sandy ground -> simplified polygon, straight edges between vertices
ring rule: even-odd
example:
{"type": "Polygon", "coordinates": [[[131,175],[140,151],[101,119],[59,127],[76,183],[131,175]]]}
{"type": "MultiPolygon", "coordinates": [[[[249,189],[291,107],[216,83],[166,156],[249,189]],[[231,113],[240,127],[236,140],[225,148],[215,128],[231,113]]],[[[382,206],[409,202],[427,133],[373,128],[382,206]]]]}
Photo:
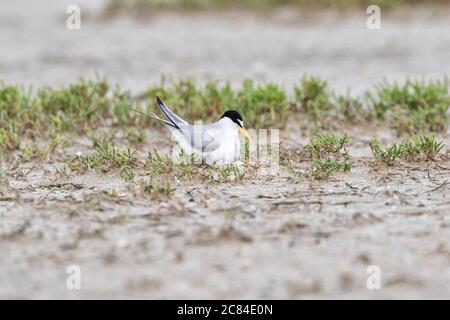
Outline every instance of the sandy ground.
{"type": "MultiPolygon", "coordinates": [[[[351,153],[356,154],[351,172],[337,175],[324,182],[294,177],[282,168],[274,175],[263,174],[263,167],[240,182],[218,184],[193,181],[178,183],[173,197],[154,200],[139,191],[139,180],[153,178],[139,169],[133,182],[124,182],[116,169],[107,173],[61,174],[64,163],[43,164],[29,163],[9,168],[6,173],[11,187],[2,187],[0,219],[0,297],[5,298],[450,298],[450,204],[449,193],[450,167],[448,162],[403,164],[399,167],[372,171],[368,165],[370,136],[353,130],[351,153]],[[81,268],[82,290],[69,291],[66,287],[66,269],[71,264],[81,268]],[[370,264],[381,267],[382,289],[367,290],[367,268],[370,264]]],[[[283,140],[293,146],[301,133],[293,133],[291,137],[283,140]]],[[[153,133],[149,143],[162,141],[167,136],[153,133]]]]}
{"type": "MultiPolygon", "coordinates": [[[[350,173],[336,175],[324,182],[295,179],[283,168],[274,176],[258,172],[240,182],[218,184],[180,183],[172,199],[152,200],[136,191],[136,181],[149,178],[143,170],[138,171],[134,183],[126,182],[115,173],[58,174],[64,163],[24,163],[17,166],[3,164],[10,186],[1,186],[0,193],[0,298],[376,298],[450,298],[450,169],[450,163],[409,164],[373,172],[366,162],[371,153],[367,146],[373,131],[347,127],[353,142],[350,151],[356,160],[350,173]],[[368,265],[381,267],[382,290],[368,290],[366,285],[368,265]],[[67,290],[68,265],[80,266],[82,279],[81,290],[67,290]],[[114,188],[118,197],[109,196],[114,188]]],[[[67,31],[64,24],[65,1],[4,1],[0,6],[0,78],[8,82],[38,85],[57,85],[70,83],[97,70],[122,86],[139,93],[149,82],[159,80],[162,74],[194,75],[200,78],[228,79],[235,83],[248,76],[291,85],[306,71],[329,78],[337,90],[345,91],[349,86],[357,93],[384,79],[401,79],[413,75],[439,76],[449,73],[448,53],[450,45],[448,20],[418,15],[418,19],[387,20],[382,31],[365,30],[365,15],[337,21],[335,17],[325,17],[323,22],[265,22],[256,18],[245,20],[231,17],[153,16],[150,21],[135,23],[125,18],[104,23],[89,16],[81,31],[67,31]]],[[[288,146],[309,140],[292,125],[283,135],[288,146]]],[[[148,132],[148,145],[167,146],[167,133],[148,132]]],[[[99,1],[79,1],[94,12],[99,1]]],[[[80,143],[66,152],[70,155],[86,146],[80,143]]],[[[391,132],[376,132],[390,138],[391,132]]],[[[450,145],[449,134],[442,137],[450,145]]]]}

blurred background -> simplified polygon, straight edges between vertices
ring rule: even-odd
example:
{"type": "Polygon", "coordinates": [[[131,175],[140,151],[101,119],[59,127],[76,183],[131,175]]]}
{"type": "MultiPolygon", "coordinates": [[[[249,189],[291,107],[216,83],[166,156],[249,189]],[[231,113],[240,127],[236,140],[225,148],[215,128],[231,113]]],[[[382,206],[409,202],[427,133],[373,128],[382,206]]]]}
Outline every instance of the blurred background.
{"type": "Polygon", "coordinates": [[[81,77],[94,78],[96,74],[138,94],[150,83],[159,82],[162,77],[182,78],[190,75],[200,80],[229,80],[235,86],[248,76],[262,82],[271,81],[284,85],[295,83],[303,73],[311,73],[329,80],[332,88],[339,92],[359,93],[384,79],[399,80],[409,77],[442,77],[450,72],[448,57],[450,46],[449,2],[442,0],[415,1],[411,0],[381,1],[351,0],[347,1],[275,0],[252,1],[190,0],[159,1],[155,0],[131,0],[127,1],[109,0],[44,0],[36,1],[17,0],[0,2],[0,37],[3,41],[0,52],[0,78],[3,82],[37,86],[47,85],[58,86],[75,82],[81,77]],[[381,9],[381,30],[368,30],[366,23],[369,16],[366,12],[368,4],[379,4],[381,9]],[[69,5],[78,5],[81,10],[81,30],[70,30],[65,26],[68,15],[65,11],[69,5]]]}

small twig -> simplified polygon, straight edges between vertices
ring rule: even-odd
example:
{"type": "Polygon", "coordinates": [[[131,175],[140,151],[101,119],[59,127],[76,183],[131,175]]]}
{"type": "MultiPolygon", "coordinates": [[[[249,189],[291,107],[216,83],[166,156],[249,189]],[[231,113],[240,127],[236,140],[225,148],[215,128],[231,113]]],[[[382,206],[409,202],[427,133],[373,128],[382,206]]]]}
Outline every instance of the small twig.
{"type": "Polygon", "coordinates": [[[426,192],[425,193],[437,191],[439,189],[445,186],[446,185],[447,185],[448,180],[445,180],[444,182],[437,187],[433,189],[426,192]]]}
{"type": "Polygon", "coordinates": [[[282,201],[272,202],[271,204],[276,206],[283,205],[290,205],[301,204],[308,205],[319,204],[319,205],[323,204],[323,202],[319,200],[310,201],[298,200],[284,200],[282,201]]]}
{"type": "Polygon", "coordinates": [[[345,185],[348,187],[353,190],[361,190],[357,187],[355,187],[350,184],[346,182],[345,181],[345,185]]]}
{"type": "Polygon", "coordinates": [[[351,189],[353,190],[364,191],[369,188],[369,186],[365,186],[361,188],[360,188],[353,186],[350,184],[346,182],[345,185],[351,189]]]}
{"type": "Polygon", "coordinates": [[[193,191],[197,189],[195,188],[191,189],[193,190],[189,190],[186,192],[189,197],[190,197],[189,201],[192,202],[196,201],[195,200],[194,196],[192,194],[193,191]]]}
{"type": "Polygon", "coordinates": [[[276,196],[270,195],[259,194],[258,196],[257,194],[257,198],[260,199],[278,199],[282,197],[279,195],[274,195],[276,196]]]}

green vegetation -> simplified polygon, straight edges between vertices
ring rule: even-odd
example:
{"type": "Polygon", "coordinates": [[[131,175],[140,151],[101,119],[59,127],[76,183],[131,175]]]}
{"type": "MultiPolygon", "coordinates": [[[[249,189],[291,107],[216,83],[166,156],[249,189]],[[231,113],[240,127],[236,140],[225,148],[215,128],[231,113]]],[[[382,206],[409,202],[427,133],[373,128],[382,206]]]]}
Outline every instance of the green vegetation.
{"type": "Polygon", "coordinates": [[[61,132],[86,133],[94,127],[100,127],[108,125],[123,125],[129,122],[129,110],[135,102],[129,92],[124,92],[117,88],[112,90],[105,80],[91,81],[81,80],[67,88],[53,89],[46,87],[40,89],[33,94],[32,90],[26,90],[17,86],[0,84],[0,148],[8,150],[20,149],[20,142],[27,138],[33,139],[42,138],[48,139],[57,136],[62,139],[61,132]]]}
{"type": "Polygon", "coordinates": [[[309,155],[306,155],[307,152],[302,148],[296,148],[285,146],[282,140],[279,146],[279,161],[280,165],[286,167],[291,174],[296,177],[305,177],[306,173],[302,169],[298,168],[301,163],[309,158],[309,155]]]}
{"type": "Polygon", "coordinates": [[[211,182],[217,182],[238,181],[244,178],[244,172],[236,165],[232,165],[232,164],[214,167],[199,165],[196,161],[195,157],[185,154],[183,150],[181,150],[174,160],[169,154],[161,156],[155,149],[154,151],[148,153],[147,162],[146,166],[150,176],[164,176],[166,180],[183,181],[188,181],[197,178],[211,182]]]}
{"type": "Polygon", "coordinates": [[[390,120],[398,131],[403,132],[434,131],[441,131],[445,129],[449,122],[449,118],[448,113],[450,105],[449,83],[447,79],[442,80],[428,81],[429,82],[408,80],[404,84],[390,83],[386,82],[379,86],[374,94],[368,94],[370,106],[378,119],[382,120],[386,119],[390,120]]]}
{"type": "Polygon", "coordinates": [[[144,166],[130,147],[121,148],[108,142],[97,142],[94,153],[87,155],[78,155],[73,159],[66,162],[67,167],[73,171],[99,170],[102,172],[114,172],[114,169],[118,169],[118,174],[124,180],[128,182],[132,182],[136,180],[135,170],[144,168],[151,178],[151,182],[145,181],[138,182],[143,192],[153,194],[170,194],[175,184],[180,181],[186,182],[193,181],[198,179],[209,182],[218,183],[243,180],[244,176],[243,170],[238,165],[226,165],[214,167],[205,166],[197,163],[195,157],[187,154],[182,150],[173,159],[170,154],[160,155],[156,150],[148,152],[147,159],[144,166]]]}
{"type": "MultiPolygon", "coordinates": [[[[117,145],[112,146],[109,142],[103,143],[101,142],[96,146],[94,154],[83,156],[78,156],[67,164],[73,170],[79,169],[90,170],[101,167],[103,171],[107,171],[112,168],[125,168],[124,171],[137,162],[137,159],[134,152],[128,147],[124,150],[120,149],[117,145]]],[[[129,178],[130,173],[126,174],[129,178]]]]}
{"type": "Polygon", "coordinates": [[[217,180],[230,181],[238,180],[243,179],[244,175],[240,168],[236,165],[230,164],[222,166],[219,167],[219,173],[220,175],[217,180]]]}
{"type": "Polygon", "coordinates": [[[286,167],[294,176],[305,177],[312,177],[315,179],[325,179],[334,173],[339,171],[346,172],[351,170],[352,164],[347,150],[348,138],[346,134],[338,136],[328,133],[322,133],[312,138],[303,150],[299,149],[292,149],[286,148],[282,143],[280,146],[280,164],[286,167]],[[303,161],[308,161],[309,169],[303,171],[299,166],[303,161]]]}
{"type": "MultiPolygon", "coordinates": [[[[198,119],[205,115],[219,115],[228,109],[237,109],[242,113],[247,126],[253,128],[270,127],[283,127],[290,116],[301,113],[308,125],[325,129],[337,121],[367,121],[372,120],[383,121],[389,118],[392,125],[399,132],[442,131],[447,128],[449,120],[448,112],[450,104],[450,94],[448,90],[448,83],[446,79],[426,82],[409,80],[402,85],[384,83],[376,89],[375,93],[365,93],[364,99],[347,95],[336,95],[329,87],[327,82],[315,76],[306,75],[300,78],[300,83],[293,86],[293,97],[276,84],[270,83],[257,85],[253,81],[248,79],[244,81],[240,89],[234,91],[229,83],[219,84],[215,82],[209,82],[203,86],[197,85],[194,80],[190,79],[175,81],[167,86],[164,81],[159,85],[150,87],[147,91],[147,96],[150,100],[150,106],[155,106],[152,100],[155,95],[162,95],[175,112],[188,119],[198,119]]],[[[210,116],[207,120],[212,121],[218,120],[210,116]]]]}
{"type": "Polygon", "coordinates": [[[167,175],[174,179],[179,180],[189,180],[193,178],[196,173],[198,173],[197,166],[193,164],[195,164],[195,157],[186,155],[182,149],[174,161],[170,154],[163,155],[159,155],[155,149],[153,152],[148,152],[147,161],[146,167],[150,175],[153,176],[167,175]]]}
{"type": "Polygon", "coordinates": [[[433,134],[425,135],[421,133],[416,135],[412,135],[408,138],[403,140],[399,143],[393,143],[383,148],[380,143],[377,137],[374,136],[370,144],[372,152],[378,162],[383,163],[388,166],[393,166],[398,159],[410,160],[409,161],[433,160],[436,155],[442,150],[444,146],[443,142],[437,140],[436,136],[433,134]]]}
{"type": "Polygon", "coordinates": [[[148,194],[154,199],[160,199],[165,198],[169,196],[174,192],[174,188],[171,183],[170,181],[166,181],[154,180],[152,179],[151,183],[145,180],[140,180],[139,184],[140,186],[141,193],[144,195],[148,194]]]}
{"type": "Polygon", "coordinates": [[[361,99],[352,97],[349,95],[341,95],[336,98],[336,112],[338,117],[351,121],[360,120],[368,116],[365,113],[363,101],[361,99]]]}
{"type": "Polygon", "coordinates": [[[313,174],[314,178],[319,179],[324,179],[329,177],[333,173],[338,171],[342,171],[346,172],[351,170],[352,165],[349,161],[349,157],[347,156],[342,159],[338,159],[333,157],[328,157],[325,159],[313,159],[313,174]]]}
{"type": "MultiPolygon", "coordinates": [[[[306,150],[310,152],[310,157],[316,159],[320,159],[330,154],[335,154],[342,150],[348,142],[348,138],[346,134],[341,135],[339,137],[333,134],[327,133],[322,134],[318,134],[315,138],[310,139],[309,143],[305,146],[306,150]]],[[[343,153],[348,153],[345,149],[343,153]]]]}
{"type": "MultiPolygon", "coordinates": [[[[212,167],[199,164],[195,157],[181,152],[173,157],[169,154],[161,155],[156,150],[148,152],[147,159],[141,159],[136,150],[148,150],[148,144],[142,143],[163,126],[130,110],[134,109],[161,114],[155,102],[155,96],[161,96],[175,112],[190,122],[200,118],[206,123],[216,121],[227,109],[236,109],[242,113],[247,128],[284,128],[288,122],[297,130],[305,128],[322,129],[324,133],[313,136],[305,147],[290,148],[281,143],[277,153],[271,147],[270,154],[279,154],[280,164],[289,170],[289,179],[326,179],[337,173],[350,171],[353,164],[348,152],[349,140],[347,134],[336,135],[329,132],[339,125],[365,125],[371,122],[378,126],[395,128],[399,134],[410,133],[407,139],[383,147],[375,135],[369,145],[375,158],[373,163],[393,166],[399,161],[433,161],[445,146],[432,132],[442,132],[448,128],[450,99],[447,79],[430,81],[407,81],[402,84],[390,84],[386,82],[362,97],[335,94],[325,80],[306,74],[289,91],[273,83],[256,83],[250,79],[244,80],[240,87],[234,88],[227,82],[209,82],[199,85],[193,78],[150,85],[142,96],[136,98],[129,92],[113,86],[104,80],[82,80],[70,86],[57,89],[46,87],[35,90],[0,83],[0,155],[13,166],[26,162],[66,162],[64,169],[57,169],[57,174],[67,178],[73,174],[94,170],[98,173],[107,172],[125,181],[127,188],[151,199],[166,199],[172,195],[179,184],[224,183],[244,181],[260,168],[264,169],[264,163],[251,163],[249,167],[230,165],[212,167]],[[92,151],[85,152],[86,143],[92,143],[92,151]],[[83,153],[71,147],[82,147],[83,153]]],[[[0,186],[7,186],[9,171],[0,170],[0,186]]],[[[244,162],[250,162],[250,144],[243,145],[244,162]]],[[[444,154],[438,159],[446,159],[444,154]]]]}
{"type": "Polygon", "coordinates": [[[443,131],[448,127],[450,102],[449,84],[447,79],[430,81],[407,80],[404,84],[391,83],[385,82],[376,88],[375,92],[366,92],[365,100],[356,97],[337,95],[330,90],[327,82],[314,76],[302,76],[299,86],[294,86],[295,98],[294,102],[298,109],[313,119],[318,126],[326,129],[333,121],[340,120],[355,121],[370,120],[374,118],[379,121],[385,121],[392,125],[399,133],[416,133],[420,131],[428,132],[433,131],[438,132],[443,131]]]}
{"type": "Polygon", "coordinates": [[[133,170],[131,168],[127,168],[122,172],[121,177],[126,181],[133,181],[134,177],[135,179],[135,174],[133,170]]]}
{"type": "Polygon", "coordinates": [[[170,10],[209,10],[213,11],[231,9],[248,10],[264,12],[270,10],[280,7],[287,7],[291,9],[315,9],[328,8],[341,9],[366,8],[372,4],[380,5],[384,9],[390,9],[405,5],[416,5],[421,4],[432,5],[447,4],[446,0],[425,0],[421,1],[413,0],[320,0],[169,0],[165,1],[157,0],[110,0],[107,4],[106,11],[110,13],[116,13],[126,11],[130,11],[137,14],[148,13],[155,9],[170,10]]]}
{"type": "Polygon", "coordinates": [[[203,119],[211,121],[217,121],[220,116],[226,111],[230,109],[235,109],[240,111],[245,121],[246,126],[254,128],[273,126],[280,127],[284,125],[289,115],[290,108],[286,92],[280,87],[272,83],[262,84],[256,84],[250,79],[244,80],[241,89],[237,90],[233,90],[228,82],[221,84],[212,81],[202,86],[196,84],[195,80],[191,79],[176,81],[166,85],[164,81],[159,85],[149,87],[147,91],[147,96],[150,100],[152,109],[154,106],[154,97],[158,95],[164,98],[166,103],[172,108],[174,112],[186,119],[203,119]]]}
{"type": "MultiPolygon", "coordinates": [[[[161,127],[159,123],[131,111],[132,108],[160,113],[154,99],[156,95],[161,96],[174,111],[191,122],[200,118],[206,123],[216,121],[225,110],[236,109],[242,113],[247,128],[283,128],[289,120],[298,122],[298,127],[314,128],[329,131],[343,122],[361,123],[374,122],[380,125],[384,122],[396,129],[398,133],[441,132],[447,129],[449,121],[450,96],[447,79],[430,81],[407,81],[403,84],[390,84],[385,82],[373,91],[364,95],[364,99],[347,95],[337,95],[330,90],[327,82],[315,76],[305,75],[288,91],[273,83],[258,84],[249,79],[245,80],[239,88],[235,89],[227,82],[222,83],[211,81],[201,85],[192,79],[167,82],[164,78],[160,84],[150,86],[140,98],[132,96],[130,92],[110,85],[106,80],[82,80],[70,86],[54,89],[46,87],[35,90],[0,83],[0,154],[9,156],[14,152],[14,158],[23,161],[34,159],[48,160],[54,152],[72,144],[74,137],[88,137],[92,140],[101,133],[111,145],[94,144],[99,154],[81,159],[87,169],[108,163],[111,158],[120,157],[120,153],[111,155],[107,153],[118,149],[112,146],[118,136],[122,145],[143,143],[149,128],[161,127]]],[[[311,152],[316,152],[315,158],[323,160],[327,157],[319,157],[323,147],[339,149],[347,141],[333,141],[331,136],[323,135],[313,139],[308,147],[311,152]]],[[[110,162],[122,167],[115,159],[110,162]]]]}
{"type": "Polygon", "coordinates": [[[436,155],[443,149],[444,145],[443,141],[438,141],[434,134],[425,135],[421,133],[416,135],[412,135],[410,138],[406,139],[402,142],[403,156],[405,159],[416,160],[433,160],[436,155]]]}
{"type": "Polygon", "coordinates": [[[399,146],[395,143],[391,144],[385,148],[383,149],[378,139],[374,135],[371,142],[370,143],[370,147],[374,156],[375,156],[376,160],[385,164],[389,166],[391,166],[394,164],[395,160],[401,156],[401,150],[399,146]]]}
{"type": "Polygon", "coordinates": [[[368,113],[364,106],[363,100],[357,97],[352,97],[349,95],[336,95],[329,87],[328,82],[318,77],[310,75],[304,75],[300,80],[299,84],[294,86],[294,99],[293,103],[296,107],[296,110],[307,116],[308,125],[313,128],[318,129],[318,131],[327,130],[337,121],[347,121],[354,122],[357,120],[361,121],[368,118],[368,113]]]}
{"type": "Polygon", "coordinates": [[[297,103],[300,110],[317,118],[320,118],[324,116],[334,108],[331,99],[331,92],[326,81],[314,76],[306,75],[301,78],[299,85],[294,86],[295,98],[295,102],[297,103]]]}
{"type": "Polygon", "coordinates": [[[9,182],[7,178],[3,169],[4,168],[0,166],[0,186],[7,185],[9,185],[9,182]]]}
{"type": "Polygon", "coordinates": [[[348,138],[346,134],[342,134],[340,137],[329,133],[323,133],[325,134],[320,134],[310,140],[308,144],[304,147],[311,157],[313,167],[312,174],[316,179],[324,179],[329,177],[333,173],[339,171],[349,171],[351,167],[350,157],[347,150],[346,146],[348,143],[348,138]]]}

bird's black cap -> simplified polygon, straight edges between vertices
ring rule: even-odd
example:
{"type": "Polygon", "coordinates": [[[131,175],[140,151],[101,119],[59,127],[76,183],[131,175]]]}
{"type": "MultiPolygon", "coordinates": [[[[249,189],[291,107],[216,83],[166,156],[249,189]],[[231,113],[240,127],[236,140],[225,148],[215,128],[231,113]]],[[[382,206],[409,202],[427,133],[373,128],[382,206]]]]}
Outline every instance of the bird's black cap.
{"type": "Polygon", "coordinates": [[[229,110],[225,112],[220,119],[225,118],[223,117],[227,117],[229,118],[240,127],[242,127],[242,124],[243,120],[241,115],[237,111],[233,110],[229,110]]]}

